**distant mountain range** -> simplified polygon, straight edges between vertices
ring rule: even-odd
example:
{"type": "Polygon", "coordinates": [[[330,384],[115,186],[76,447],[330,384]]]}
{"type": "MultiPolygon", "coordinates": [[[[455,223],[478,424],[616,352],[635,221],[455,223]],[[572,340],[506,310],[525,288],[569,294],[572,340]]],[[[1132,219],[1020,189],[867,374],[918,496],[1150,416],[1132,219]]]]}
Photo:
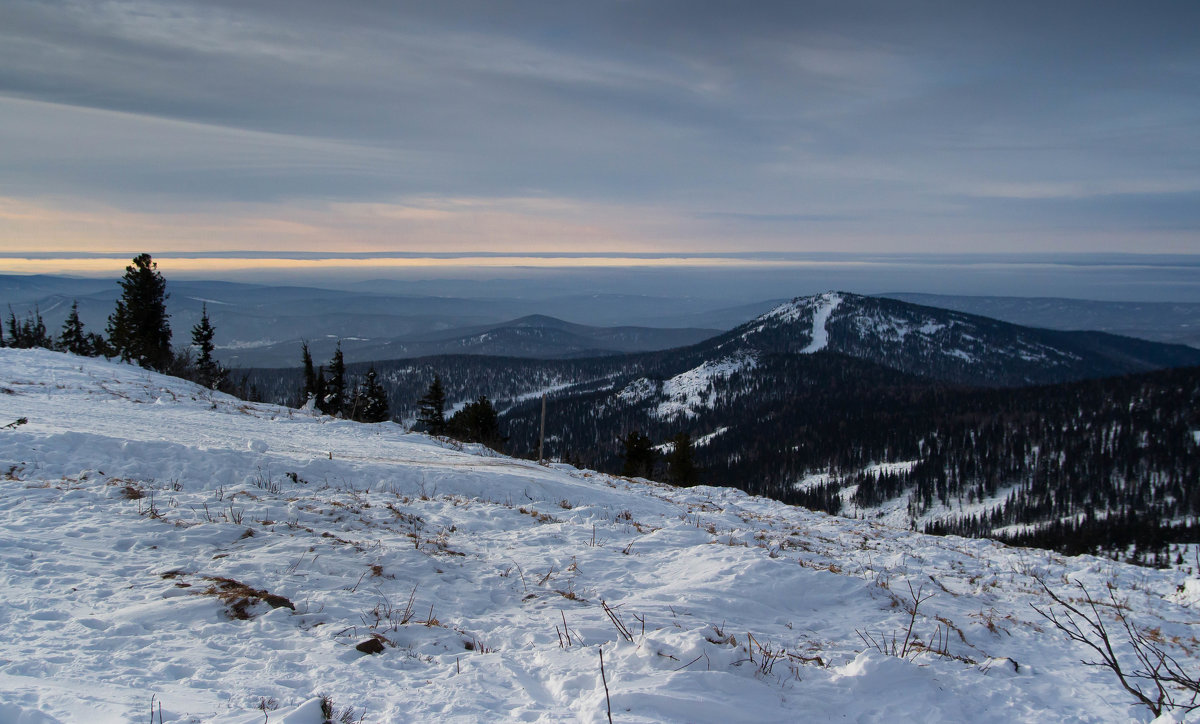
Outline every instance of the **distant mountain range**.
{"type": "MultiPolygon", "coordinates": [[[[216,331],[217,357],[225,364],[239,368],[299,365],[301,341],[308,340],[314,358],[328,360],[339,340],[348,361],[463,353],[555,358],[663,349],[697,342],[747,319],[761,306],[725,308],[702,300],[609,295],[582,295],[547,299],[483,299],[364,293],[303,287],[264,286],[224,282],[168,280],[168,307],[176,344],[185,343],[205,304],[216,331]],[[657,309],[665,321],[649,326],[614,325],[611,320],[647,316],[657,309]],[[570,323],[544,314],[547,310],[595,324],[570,323]]],[[[51,332],[58,333],[73,301],[78,301],[80,317],[90,331],[103,331],[119,290],[116,281],[59,277],[0,275],[0,303],[9,305],[19,317],[38,308],[51,332]]]]}
{"type": "MultiPolygon", "coordinates": [[[[320,288],[275,286],[208,281],[168,280],[168,309],[177,344],[184,342],[205,304],[216,329],[217,358],[234,367],[269,367],[298,365],[300,342],[307,339],[316,359],[328,359],[340,339],[347,360],[358,361],[463,353],[555,359],[665,349],[688,345],[747,322],[780,305],[784,299],[729,306],[706,299],[584,293],[546,298],[478,298],[396,294],[396,284],[360,292],[320,288]]],[[[1200,345],[1200,304],[1099,302],[1080,300],[899,294],[887,296],[933,307],[958,310],[1028,326],[1068,330],[1097,330],[1154,340],[1200,345]]],[[[0,275],[0,305],[10,305],[19,316],[38,307],[52,332],[58,332],[73,300],[78,300],[82,320],[91,331],[102,331],[114,305],[118,287],[116,280],[59,277],[46,275],[0,275]]]]}

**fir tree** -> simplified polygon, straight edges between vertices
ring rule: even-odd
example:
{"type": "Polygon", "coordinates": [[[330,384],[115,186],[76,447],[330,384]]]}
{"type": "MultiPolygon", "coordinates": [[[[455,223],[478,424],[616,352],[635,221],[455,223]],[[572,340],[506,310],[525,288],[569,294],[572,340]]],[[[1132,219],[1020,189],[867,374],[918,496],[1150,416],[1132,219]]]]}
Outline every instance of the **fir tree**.
{"type": "Polygon", "coordinates": [[[58,347],[62,350],[76,355],[87,356],[95,354],[78,314],[78,303],[76,299],[72,305],[70,312],[63,324],[58,341],[58,347]]]}
{"type": "Polygon", "coordinates": [[[427,432],[432,435],[441,435],[446,433],[445,407],[446,403],[445,392],[440,377],[436,374],[427,392],[418,402],[418,424],[427,432]]]}
{"type": "Polygon", "coordinates": [[[168,297],[165,282],[150,254],[140,254],[132,260],[120,282],[122,293],[108,322],[108,336],[113,349],[124,361],[132,361],[149,368],[160,371],[166,370],[172,362],[171,333],[165,304],[168,297]]]}
{"type": "Polygon", "coordinates": [[[197,358],[194,365],[196,381],[200,384],[210,389],[216,389],[224,382],[227,372],[212,356],[215,347],[212,341],[216,331],[211,324],[207,312],[206,305],[203,305],[201,321],[192,328],[192,344],[197,350],[197,358]]]}
{"type": "Polygon", "coordinates": [[[624,463],[620,473],[625,476],[652,479],[654,471],[656,452],[649,438],[636,429],[629,432],[622,441],[624,448],[624,463]]]}
{"type": "Polygon", "coordinates": [[[675,485],[686,486],[695,485],[698,480],[698,472],[694,460],[694,450],[690,436],[687,432],[679,432],[672,440],[674,444],[672,451],[667,455],[668,475],[669,481],[675,485]]]}

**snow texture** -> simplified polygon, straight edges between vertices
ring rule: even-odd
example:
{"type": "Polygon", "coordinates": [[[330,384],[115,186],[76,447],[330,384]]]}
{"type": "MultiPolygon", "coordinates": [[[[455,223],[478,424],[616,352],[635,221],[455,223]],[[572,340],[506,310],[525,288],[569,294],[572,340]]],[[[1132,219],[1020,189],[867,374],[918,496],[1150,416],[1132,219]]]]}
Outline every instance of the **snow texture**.
{"type": "MultiPolygon", "coordinates": [[[[614,722],[834,721],[1085,722],[1148,720],[1107,671],[1078,663],[1087,654],[1049,629],[1030,607],[1047,603],[1034,575],[1065,593],[1073,580],[1100,592],[1109,581],[1135,621],[1193,648],[1200,589],[1194,576],[956,538],[935,538],[868,522],[829,517],[720,487],[678,488],[507,458],[473,445],[459,449],[388,423],[359,424],[269,405],[247,403],[138,368],[43,351],[0,349],[0,422],[29,420],[0,434],[0,724],[145,721],[153,696],[164,722],[319,723],[321,694],[369,721],[607,722],[607,700],[598,660],[602,648],[614,722]],[[914,631],[925,644],[945,640],[950,657],[925,651],[904,660],[871,649],[858,634],[903,635],[908,584],[934,596],[922,605],[914,631]],[[226,580],[242,583],[253,596],[220,598],[226,580]],[[383,644],[377,655],[355,649],[369,639],[383,644]]],[[[1197,654],[1171,648],[1192,671],[1197,654]]]]}

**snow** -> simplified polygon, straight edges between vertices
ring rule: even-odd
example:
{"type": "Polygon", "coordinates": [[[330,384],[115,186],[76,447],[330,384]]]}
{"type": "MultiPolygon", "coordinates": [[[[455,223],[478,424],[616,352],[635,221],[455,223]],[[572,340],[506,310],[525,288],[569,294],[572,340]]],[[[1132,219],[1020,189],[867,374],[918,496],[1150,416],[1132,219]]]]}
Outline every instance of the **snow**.
{"type": "Polygon", "coordinates": [[[718,436],[723,434],[729,430],[727,426],[722,426],[713,431],[698,438],[693,443],[693,447],[702,447],[707,445],[713,441],[718,436]]]}
{"type": "Polygon", "coordinates": [[[813,315],[813,325],[811,335],[811,341],[800,353],[809,354],[825,349],[828,345],[829,338],[826,326],[829,319],[842,300],[839,294],[833,293],[826,293],[819,298],[820,305],[813,315]]]}
{"type": "Polygon", "coordinates": [[[754,369],[757,365],[757,359],[752,355],[745,353],[724,358],[714,362],[708,361],[697,367],[679,374],[665,381],[662,386],[661,392],[665,400],[659,404],[655,413],[661,419],[672,419],[679,416],[694,417],[699,409],[712,407],[716,401],[712,383],[715,379],[726,379],[740,371],[754,369]]]}
{"type": "Polygon", "coordinates": [[[640,378],[630,383],[617,394],[618,399],[631,404],[643,401],[650,398],[656,394],[659,386],[653,381],[645,378],[640,378]]]}
{"type": "MultiPolygon", "coordinates": [[[[500,456],[475,445],[460,449],[391,424],[359,424],[236,399],[136,368],[39,350],[0,349],[0,425],[24,416],[29,423],[0,433],[0,722],[143,721],[153,699],[165,722],[319,722],[321,694],[368,721],[607,721],[605,686],[597,666],[602,648],[614,722],[973,721],[1149,721],[1107,671],[1078,663],[1089,654],[1056,634],[1029,606],[1047,604],[1035,575],[1064,592],[1070,580],[1100,591],[1110,581],[1136,623],[1159,628],[1165,641],[1192,640],[1197,599],[1195,577],[954,537],[935,538],[867,522],[825,516],[721,487],[677,488],[500,456]],[[859,634],[903,636],[909,583],[929,594],[914,628],[923,641],[946,629],[953,659],[926,651],[902,660],[866,646],[859,634]],[[214,579],[231,579],[292,604],[247,601],[245,620],[232,617],[214,579]],[[385,639],[382,654],[362,654],[354,646],[378,634],[385,639]],[[604,606],[622,621],[632,641],[619,633],[604,606]]],[[[1171,649],[1191,671],[1197,654],[1171,649]]]]}

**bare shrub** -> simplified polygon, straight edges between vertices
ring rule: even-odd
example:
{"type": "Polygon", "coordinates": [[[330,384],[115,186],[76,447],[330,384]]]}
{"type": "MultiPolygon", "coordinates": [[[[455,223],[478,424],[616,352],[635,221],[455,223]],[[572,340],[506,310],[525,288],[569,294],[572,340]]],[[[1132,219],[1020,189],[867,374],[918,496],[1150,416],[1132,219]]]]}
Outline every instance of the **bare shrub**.
{"type": "Polygon", "coordinates": [[[1082,644],[1093,651],[1099,659],[1081,659],[1083,665],[1107,668],[1115,675],[1123,688],[1157,717],[1166,711],[1178,710],[1189,711],[1200,708],[1200,672],[1188,673],[1180,662],[1167,651],[1151,629],[1140,627],[1130,620],[1127,607],[1117,600],[1114,586],[1109,582],[1107,600],[1096,600],[1081,582],[1076,582],[1083,598],[1073,604],[1051,589],[1040,576],[1034,576],[1054,604],[1043,608],[1031,604],[1032,608],[1072,641],[1082,644]],[[1115,625],[1116,643],[1101,608],[1108,610],[1115,625]],[[1123,642],[1131,652],[1122,656],[1116,652],[1123,642]]]}

